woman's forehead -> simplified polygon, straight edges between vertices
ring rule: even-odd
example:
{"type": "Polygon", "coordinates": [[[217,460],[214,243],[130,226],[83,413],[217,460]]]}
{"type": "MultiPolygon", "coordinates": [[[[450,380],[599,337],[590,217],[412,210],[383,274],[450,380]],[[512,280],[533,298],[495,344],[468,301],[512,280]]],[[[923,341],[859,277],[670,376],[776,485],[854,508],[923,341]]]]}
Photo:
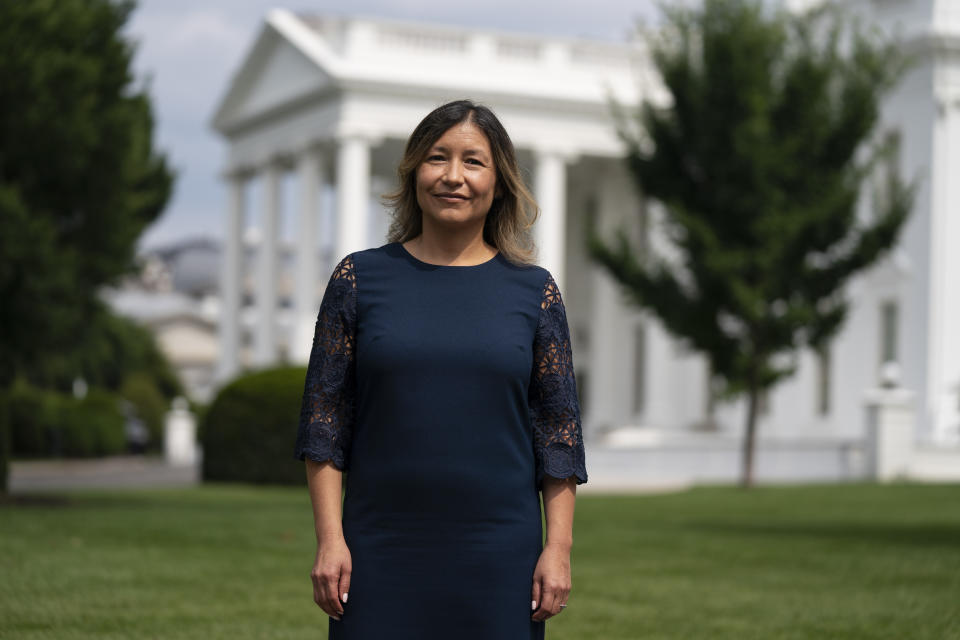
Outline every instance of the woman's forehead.
{"type": "Polygon", "coordinates": [[[467,120],[456,124],[445,131],[434,143],[433,147],[440,147],[457,146],[458,148],[467,147],[467,150],[477,152],[490,153],[490,147],[489,141],[485,133],[471,121],[467,120]]]}

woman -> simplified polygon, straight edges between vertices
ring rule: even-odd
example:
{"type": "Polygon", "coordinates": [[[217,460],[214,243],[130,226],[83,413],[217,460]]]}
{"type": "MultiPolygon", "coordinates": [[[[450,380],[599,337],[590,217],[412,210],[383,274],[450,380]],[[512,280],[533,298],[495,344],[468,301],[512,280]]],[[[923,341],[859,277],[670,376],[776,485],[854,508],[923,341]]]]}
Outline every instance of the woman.
{"type": "Polygon", "coordinates": [[[295,456],[306,463],[318,544],[313,570],[314,600],[330,616],[329,637],[336,640],[405,639],[506,640],[544,638],[545,620],[563,611],[570,591],[570,554],[576,485],[587,479],[567,319],[558,287],[548,271],[531,263],[530,227],[538,209],[520,177],[513,144],[490,109],[464,100],[443,105],[429,114],[412,133],[399,169],[400,187],[391,197],[395,214],[386,245],[346,255],[334,270],[321,303],[305,386],[295,456]],[[547,537],[543,544],[539,491],[542,495],[547,537]],[[345,471],[346,487],[341,516],[341,477],[345,471]]]}

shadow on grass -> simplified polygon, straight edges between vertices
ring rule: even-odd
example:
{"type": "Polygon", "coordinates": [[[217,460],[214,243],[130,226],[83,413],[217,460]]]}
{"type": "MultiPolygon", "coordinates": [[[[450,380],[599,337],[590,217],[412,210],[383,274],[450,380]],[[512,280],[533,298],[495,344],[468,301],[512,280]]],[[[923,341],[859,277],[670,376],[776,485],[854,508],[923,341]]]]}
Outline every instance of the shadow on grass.
{"type": "Polygon", "coordinates": [[[90,509],[113,508],[141,508],[155,510],[193,510],[200,511],[215,508],[247,505],[250,500],[275,503],[277,496],[287,500],[309,503],[309,495],[305,488],[283,485],[239,483],[203,483],[203,484],[184,487],[83,488],[63,491],[51,489],[8,494],[0,494],[0,509],[32,508],[69,508],[90,509]]]}
{"type": "Polygon", "coordinates": [[[34,494],[14,495],[8,494],[4,494],[0,496],[0,507],[25,507],[38,506],[42,507],[57,506],[65,506],[69,501],[69,497],[62,495],[34,494]]]}
{"type": "Polygon", "coordinates": [[[127,506],[142,504],[143,500],[137,500],[132,497],[124,499],[116,499],[112,497],[99,497],[75,496],[68,493],[38,493],[13,494],[0,496],[0,509],[9,508],[57,508],[117,506],[127,506]]]}
{"type": "MultiPolygon", "coordinates": [[[[53,492],[47,491],[0,495],[0,509],[33,508],[125,508],[151,506],[167,506],[162,503],[158,505],[140,492],[127,490],[108,493],[92,493],[88,491],[69,492],[53,492]]],[[[182,509],[183,505],[172,504],[173,507],[182,509]]]]}
{"type": "Polygon", "coordinates": [[[754,523],[711,521],[687,522],[685,527],[705,532],[751,536],[825,539],[849,542],[928,547],[933,546],[949,548],[960,552],[960,523],[919,523],[915,524],[886,522],[864,523],[836,522],[800,522],[754,523]]]}

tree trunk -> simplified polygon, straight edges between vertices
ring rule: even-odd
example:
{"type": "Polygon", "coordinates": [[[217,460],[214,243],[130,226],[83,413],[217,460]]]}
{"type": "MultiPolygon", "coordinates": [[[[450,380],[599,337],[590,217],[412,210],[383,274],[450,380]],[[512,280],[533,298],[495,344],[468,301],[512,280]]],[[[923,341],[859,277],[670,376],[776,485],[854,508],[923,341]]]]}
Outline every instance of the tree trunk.
{"type": "Polygon", "coordinates": [[[741,486],[744,488],[750,488],[753,484],[753,468],[756,426],[757,415],[759,396],[759,389],[755,384],[751,383],[748,394],[748,409],[746,429],[743,443],[742,460],[742,467],[741,486]]]}

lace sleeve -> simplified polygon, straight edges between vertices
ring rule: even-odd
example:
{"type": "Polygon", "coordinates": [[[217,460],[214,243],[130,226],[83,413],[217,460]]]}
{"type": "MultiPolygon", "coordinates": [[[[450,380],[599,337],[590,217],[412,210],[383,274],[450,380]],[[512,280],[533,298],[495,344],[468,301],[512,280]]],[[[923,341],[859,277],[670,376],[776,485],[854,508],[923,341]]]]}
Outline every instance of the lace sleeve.
{"type": "Polygon", "coordinates": [[[315,327],[315,332],[306,375],[294,455],[299,461],[307,457],[318,462],[330,460],[341,470],[346,470],[353,422],[356,381],[355,343],[357,312],[357,292],[356,275],[352,258],[349,254],[335,268],[330,278],[321,303],[315,327]]]}
{"type": "Polygon", "coordinates": [[[533,348],[534,365],[529,390],[529,398],[536,462],[536,483],[539,488],[545,474],[562,480],[575,475],[577,485],[587,481],[580,414],[567,319],[559,289],[549,272],[545,283],[533,348]]]}

